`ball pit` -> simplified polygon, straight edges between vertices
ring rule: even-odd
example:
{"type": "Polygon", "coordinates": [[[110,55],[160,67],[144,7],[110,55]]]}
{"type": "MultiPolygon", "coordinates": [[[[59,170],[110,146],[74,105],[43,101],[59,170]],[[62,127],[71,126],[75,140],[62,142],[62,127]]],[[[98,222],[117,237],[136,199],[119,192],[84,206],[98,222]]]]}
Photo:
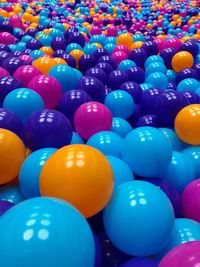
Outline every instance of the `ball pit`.
{"type": "Polygon", "coordinates": [[[0,0],[0,217],[0,266],[5,267],[54,267],[58,265],[62,267],[195,267],[200,264],[199,250],[200,230],[199,180],[200,173],[200,0],[66,0],[0,0]]]}

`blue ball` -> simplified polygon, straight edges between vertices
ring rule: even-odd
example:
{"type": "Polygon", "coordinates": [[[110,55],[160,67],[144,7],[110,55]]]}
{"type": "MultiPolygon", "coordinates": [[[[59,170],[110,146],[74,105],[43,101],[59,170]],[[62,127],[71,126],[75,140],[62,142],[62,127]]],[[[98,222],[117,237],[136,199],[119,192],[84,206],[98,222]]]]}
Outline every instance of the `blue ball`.
{"type": "Polygon", "coordinates": [[[134,173],[140,176],[149,177],[156,177],[160,172],[165,167],[169,164],[172,156],[172,147],[168,139],[164,135],[161,131],[155,128],[146,126],[147,127],[140,127],[133,130],[125,137],[123,144],[122,153],[122,157],[125,162],[129,165],[134,173]]]}
{"type": "Polygon", "coordinates": [[[45,54],[43,51],[39,50],[33,50],[30,54],[31,57],[36,60],[37,59],[45,54]]]}
{"type": "Polygon", "coordinates": [[[193,161],[195,168],[196,174],[196,178],[199,178],[200,176],[200,146],[191,146],[187,148],[182,151],[183,153],[189,157],[191,157],[189,158],[193,161]]]}
{"type": "Polygon", "coordinates": [[[132,67],[135,67],[136,65],[137,64],[133,61],[129,59],[127,59],[122,61],[121,61],[118,66],[118,69],[122,71],[126,71],[128,69],[132,67]]]}
{"type": "Polygon", "coordinates": [[[134,176],[130,168],[125,162],[118,158],[113,156],[107,156],[107,160],[108,159],[113,171],[114,177],[114,189],[115,189],[120,185],[124,183],[129,181],[134,180],[134,176]]]}
{"type": "Polygon", "coordinates": [[[21,167],[19,174],[19,185],[22,192],[26,198],[30,198],[40,196],[40,192],[39,181],[41,171],[43,166],[47,160],[57,149],[53,148],[44,148],[36,151],[32,153],[26,158],[21,167]]]}
{"type": "Polygon", "coordinates": [[[182,192],[186,186],[196,178],[196,175],[194,163],[186,154],[174,151],[173,154],[171,161],[167,167],[162,170],[160,177],[168,182],[173,186],[180,192],[182,192]]]}
{"type": "Polygon", "coordinates": [[[115,90],[107,95],[105,99],[104,104],[109,108],[112,113],[113,116],[115,117],[119,117],[125,119],[129,118],[133,113],[134,111],[134,101],[131,95],[125,91],[121,90],[115,90]]]}
{"type": "Polygon", "coordinates": [[[145,70],[149,64],[156,62],[160,62],[164,64],[164,61],[162,57],[157,55],[153,55],[149,57],[148,57],[145,62],[145,70]]]}
{"type": "Polygon", "coordinates": [[[177,136],[175,131],[171,129],[167,128],[160,128],[160,129],[168,139],[170,142],[172,146],[172,149],[176,151],[182,151],[185,147],[185,143],[177,136]]]}
{"type": "Polygon", "coordinates": [[[110,201],[104,210],[104,224],[106,232],[109,238],[116,247],[127,254],[140,257],[153,255],[159,252],[166,244],[170,236],[170,234],[174,224],[174,212],[169,199],[161,189],[147,182],[141,181],[130,181],[120,185],[114,192],[110,201]]]}
{"type": "Polygon", "coordinates": [[[177,89],[177,91],[183,92],[186,91],[193,91],[193,92],[197,90],[200,86],[200,82],[197,80],[193,78],[188,78],[183,80],[178,84],[177,89]]]}
{"type": "Polygon", "coordinates": [[[84,140],[80,137],[78,133],[74,132],[73,131],[72,138],[70,144],[84,144],[84,140]]]}
{"type": "Polygon", "coordinates": [[[87,142],[87,145],[94,147],[100,151],[105,155],[109,155],[117,157],[120,157],[122,148],[123,140],[119,135],[113,132],[109,131],[103,131],[95,134],[90,137],[87,142]]]}
{"type": "Polygon", "coordinates": [[[112,126],[111,131],[112,131],[119,135],[123,138],[132,130],[132,126],[124,119],[116,117],[115,116],[112,120],[112,126]]]}
{"type": "Polygon", "coordinates": [[[18,187],[3,187],[2,189],[1,187],[0,194],[0,200],[8,201],[14,204],[17,204],[25,200],[25,196],[22,193],[18,187]]]}
{"type": "Polygon", "coordinates": [[[158,88],[162,88],[160,89],[166,90],[168,85],[168,80],[167,75],[163,74],[165,73],[159,72],[154,72],[147,76],[147,79],[146,77],[145,82],[153,85],[158,88]]]}
{"type": "Polygon", "coordinates": [[[153,62],[149,64],[148,65],[146,68],[145,72],[146,76],[147,76],[154,72],[160,72],[165,74],[167,73],[167,69],[165,65],[163,64],[165,63],[157,62],[153,62]]]}
{"type": "Polygon", "coordinates": [[[25,123],[31,114],[39,110],[44,108],[44,104],[43,100],[39,94],[32,90],[27,88],[20,88],[14,90],[8,94],[4,100],[3,105],[4,108],[9,109],[15,113],[21,119],[23,123],[25,123]]]}
{"type": "Polygon", "coordinates": [[[9,267],[15,266],[26,267],[45,267],[43,266],[53,267],[57,266],[59,261],[59,267],[73,266],[74,267],[94,267],[94,242],[93,235],[89,226],[82,214],[71,205],[59,199],[41,197],[30,199],[12,208],[2,216],[0,223],[0,233],[1,237],[0,241],[1,261],[1,265],[9,267]],[[15,248],[13,248],[13,244],[15,244],[15,248]]]}
{"type": "Polygon", "coordinates": [[[176,78],[177,76],[176,72],[171,69],[168,69],[167,71],[167,75],[169,82],[176,82],[176,78]]]}

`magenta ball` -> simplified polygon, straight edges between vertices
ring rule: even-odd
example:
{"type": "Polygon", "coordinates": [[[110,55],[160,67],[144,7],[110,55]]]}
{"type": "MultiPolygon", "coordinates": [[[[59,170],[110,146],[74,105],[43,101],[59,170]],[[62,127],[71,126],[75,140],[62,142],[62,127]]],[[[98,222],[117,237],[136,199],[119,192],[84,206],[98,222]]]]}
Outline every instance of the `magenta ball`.
{"type": "Polygon", "coordinates": [[[183,213],[184,217],[186,217],[197,221],[200,222],[200,179],[198,179],[193,181],[184,189],[184,190],[182,194],[182,201],[183,213]]]}
{"type": "Polygon", "coordinates": [[[117,27],[113,26],[110,26],[107,30],[107,37],[116,37],[118,33],[118,31],[117,27]]]}
{"type": "Polygon", "coordinates": [[[42,73],[36,68],[30,65],[25,65],[20,67],[15,71],[14,76],[16,78],[26,87],[27,87],[30,81],[36,76],[42,73]]]}
{"type": "Polygon", "coordinates": [[[86,140],[88,139],[94,134],[101,131],[108,131],[111,129],[112,125],[112,114],[110,110],[104,105],[98,102],[91,101],[83,104],[78,108],[75,114],[74,120],[74,124],[76,132],[83,138],[86,140]]]}
{"type": "Polygon", "coordinates": [[[171,250],[163,257],[158,266],[159,267],[195,267],[199,266],[200,262],[200,241],[191,241],[193,242],[188,242],[177,246],[175,247],[171,250]]]}
{"type": "Polygon", "coordinates": [[[19,56],[19,59],[23,60],[26,64],[28,64],[32,63],[33,59],[34,60],[31,56],[25,54],[21,54],[23,55],[19,56]]]}
{"type": "Polygon", "coordinates": [[[15,38],[11,33],[5,32],[0,32],[0,38],[1,42],[0,40],[1,43],[6,45],[15,44],[16,42],[15,38]]]}
{"type": "Polygon", "coordinates": [[[44,102],[45,106],[45,108],[55,108],[59,103],[61,99],[62,93],[62,89],[60,83],[53,77],[49,75],[37,75],[29,82],[28,87],[29,88],[38,93],[42,98],[44,102]]]}
{"type": "Polygon", "coordinates": [[[126,53],[122,51],[116,51],[118,52],[114,52],[111,57],[113,58],[117,65],[122,61],[127,59],[128,57],[127,53],[126,53]]]}
{"type": "Polygon", "coordinates": [[[21,28],[22,26],[22,21],[20,17],[15,15],[16,16],[12,16],[9,20],[9,24],[15,28],[21,28]]]}
{"type": "Polygon", "coordinates": [[[9,76],[9,72],[5,69],[2,67],[0,67],[0,77],[7,76],[9,76]]]}
{"type": "Polygon", "coordinates": [[[129,52],[130,52],[128,47],[124,45],[120,44],[121,45],[118,45],[114,48],[113,53],[120,51],[126,53],[128,56],[129,52]]]}

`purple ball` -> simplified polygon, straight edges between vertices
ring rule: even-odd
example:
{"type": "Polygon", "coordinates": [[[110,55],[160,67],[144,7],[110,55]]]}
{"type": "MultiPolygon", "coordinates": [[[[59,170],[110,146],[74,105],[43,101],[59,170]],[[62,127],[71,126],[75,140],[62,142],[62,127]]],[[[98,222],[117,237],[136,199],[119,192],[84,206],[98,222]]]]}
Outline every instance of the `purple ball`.
{"type": "Polygon", "coordinates": [[[11,53],[4,51],[0,51],[0,65],[1,67],[4,61],[5,60],[11,57],[12,56],[11,53]]]}
{"type": "Polygon", "coordinates": [[[75,43],[79,44],[82,48],[85,46],[86,41],[84,36],[79,32],[77,32],[75,31],[71,33],[68,39],[68,42],[71,43],[75,43]]]}
{"type": "Polygon", "coordinates": [[[174,121],[177,114],[181,109],[188,105],[188,102],[186,97],[180,92],[173,90],[168,90],[159,95],[156,100],[155,103],[154,108],[156,116],[157,115],[160,126],[163,127],[173,128],[174,126],[174,121]]]}
{"type": "Polygon", "coordinates": [[[24,134],[26,142],[28,146],[31,150],[36,150],[42,148],[49,147],[60,148],[70,143],[72,136],[72,129],[70,121],[66,118],[64,114],[55,110],[47,109],[42,109],[32,114],[27,121],[24,127],[24,134]]]}
{"type": "Polygon", "coordinates": [[[2,102],[7,95],[8,94],[12,91],[18,88],[23,88],[23,86],[21,82],[16,78],[12,76],[7,76],[5,77],[5,76],[0,78],[0,99],[2,102]]]}
{"type": "Polygon", "coordinates": [[[194,65],[193,69],[196,70],[196,71],[198,75],[198,79],[200,79],[200,63],[199,63],[195,65],[194,65]]]}
{"type": "Polygon", "coordinates": [[[8,45],[6,45],[2,43],[0,43],[0,54],[2,51],[11,52],[11,50],[8,45]]]}
{"type": "Polygon", "coordinates": [[[75,68],[76,68],[76,62],[74,58],[69,54],[65,53],[63,53],[60,57],[65,60],[70,67],[75,68]]]}
{"type": "Polygon", "coordinates": [[[138,84],[134,82],[130,82],[132,81],[128,82],[127,82],[121,85],[119,89],[122,90],[126,91],[127,92],[132,96],[135,103],[138,104],[140,102],[142,95],[143,92],[141,86],[138,84]]]}
{"type": "Polygon", "coordinates": [[[145,49],[141,48],[135,48],[135,49],[131,51],[129,55],[129,59],[133,60],[136,64],[138,66],[142,68],[144,67],[144,64],[148,56],[148,55],[145,49]]]}
{"type": "Polygon", "coordinates": [[[120,88],[120,87],[123,83],[128,82],[128,75],[124,72],[119,70],[115,70],[111,72],[108,77],[108,85],[112,90],[116,90],[120,88]]]}
{"type": "Polygon", "coordinates": [[[85,91],[77,89],[73,90],[71,90],[67,92],[62,96],[59,106],[59,110],[72,122],[73,122],[75,112],[81,105],[87,102],[92,101],[92,99],[85,91]]]}
{"type": "Polygon", "coordinates": [[[10,74],[11,75],[13,75],[16,70],[21,66],[25,65],[25,62],[22,60],[18,58],[14,57],[10,57],[6,59],[5,59],[2,64],[2,67],[6,69],[10,74]]]}
{"type": "Polygon", "coordinates": [[[96,60],[93,55],[87,54],[83,54],[85,55],[81,56],[78,62],[79,69],[83,74],[89,69],[95,66],[96,62],[96,60]]]}
{"type": "Polygon", "coordinates": [[[92,77],[82,77],[79,81],[78,83],[77,88],[82,90],[86,92],[92,99],[93,101],[97,101],[101,102],[104,100],[105,96],[105,92],[104,85],[99,79],[92,77]]]}
{"type": "Polygon", "coordinates": [[[98,60],[102,57],[105,56],[109,56],[109,52],[105,49],[103,48],[99,48],[95,50],[93,54],[96,59],[98,60]]]}
{"type": "Polygon", "coordinates": [[[35,37],[35,34],[39,31],[35,30],[37,29],[31,28],[28,30],[27,30],[26,34],[31,36],[34,37],[35,37]]]}
{"type": "Polygon", "coordinates": [[[31,40],[27,42],[26,47],[28,49],[34,50],[38,50],[42,47],[42,43],[38,40],[35,39],[31,39],[31,40]]]}
{"type": "Polygon", "coordinates": [[[87,70],[85,76],[88,76],[93,77],[98,79],[104,83],[105,85],[106,81],[106,77],[107,79],[106,74],[102,69],[101,69],[97,67],[93,67],[95,68],[89,68],[91,69],[87,70]]]}
{"type": "Polygon", "coordinates": [[[51,43],[51,47],[54,51],[59,49],[64,50],[66,49],[67,45],[67,44],[64,38],[59,36],[58,36],[54,38],[51,43]]]}
{"type": "Polygon", "coordinates": [[[116,68],[114,59],[110,56],[109,55],[105,55],[105,56],[100,57],[98,61],[98,63],[107,63],[112,66],[113,70],[114,69],[116,68]]]}
{"type": "Polygon", "coordinates": [[[157,55],[159,51],[157,44],[153,41],[150,40],[150,41],[145,42],[142,46],[143,50],[144,48],[145,50],[148,55],[149,56],[153,55],[157,55]]]}
{"type": "Polygon", "coordinates": [[[64,50],[62,49],[58,49],[54,51],[53,56],[54,57],[60,57],[64,54],[68,55],[66,54],[68,53],[64,50]]]}
{"type": "Polygon", "coordinates": [[[200,98],[195,92],[191,91],[184,91],[183,94],[187,99],[189,104],[195,104],[200,103],[200,98]]]}
{"type": "Polygon", "coordinates": [[[176,53],[177,51],[173,48],[165,48],[167,49],[163,49],[160,54],[160,55],[163,59],[167,68],[170,69],[172,68],[171,62],[173,57],[176,53]]]}
{"type": "Polygon", "coordinates": [[[147,114],[154,114],[154,107],[156,100],[160,94],[161,95],[164,91],[162,89],[156,88],[152,88],[148,89],[144,92],[143,93],[141,99],[141,107],[142,113],[147,114]]]}
{"type": "Polygon", "coordinates": [[[135,82],[139,84],[144,83],[145,79],[145,72],[139,67],[135,67],[137,66],[133,67],[132,67],[127,70],[126,71],[127,74],[129,78],[129,80],[135,82]]]}
{"type": "Polygon", "coordinates": [[[155,128],[159,127],[157,117],[156,115],[148,114],[140,118],[139,119],[136,123],[136,127],[141,127],[146,126],[155,127],[155,128]]]}
{"type": "Polygon", "coordinates": [[[9,23],[9,21],[6,21],[6,20],[0,23],[0,32],[7,32],[12,34],[13,32],[13,28],[9,23]]]}
{"type": "Polygon", "coordinates": [[[199,52],[199,47],[196,41],[194,40],[189,40],[185,41],[182,45],[181,44],[180,51],[187,51],[192,54],[194,58],[196,57],[199,52]]]}
{"type": "Polygon", "coordinates": [[[0,128],[3,128],[11,131],[18,135],[20,137],[21,137],[23,128],[23,125],[21,121],[17,116],[15,113],[10,110],[4,108],[0,108],[0,128]]]}
{"type": "Polygon", "coordinates": [[[8,210],[14,206],[14,204],[8,201],[0,200],[0,216],[1,216],[8,210]]]}
{"type": "Polygon", "coordinates": [[[143,258],[134,258],[126,262],[119,266],[120,267],[158,267],[158,265],[159,261],[155,259],[143,258]]]}
{"type": "Polygon", "coordinates": [[[99,63],[95,66],[103,70],[106,74],[107,75],[109,75],[114,69],[110,64],[103,62],[101,62],[99,63]]]}
{"type": "Polygon", "coordinates": [[[159,178],[145,178],[144,180],[153,184],[157,186],[166,194],[170,201],[174,209],[175,215],[177,217],[181,217],[182,204],[181,199],[181,194],[177,191],[175,187],[174,187],[169,183],[166,181],[159,178]]]}
{"type": "Polygon", "coordinates": [[[193,78],[197,80],[198,80],[198,75],[196,70],[194,70],[196,69],[186,68],[177,73],[176,80],[176,82],[177,84],[183,80],[187,78],[193,78]]]}

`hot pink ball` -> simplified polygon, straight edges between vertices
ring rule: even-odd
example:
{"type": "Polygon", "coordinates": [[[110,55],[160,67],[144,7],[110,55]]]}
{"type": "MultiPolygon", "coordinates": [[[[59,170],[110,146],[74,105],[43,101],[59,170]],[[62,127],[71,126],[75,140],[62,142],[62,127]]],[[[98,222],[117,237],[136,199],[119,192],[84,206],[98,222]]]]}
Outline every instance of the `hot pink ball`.
{"type": "Polygon", "coordinates": [[[169,40],[167,41],[169,46],[170,47],[176,49],[174,50],[179,50],[179,49],[182,44],[182,41],[181,43],[180,39],[174,37],[174,38],[167,39],[169,40]]]}
{"type": "Polygon", "coordinates": [[[114,26],[110,26],[107,30],[107,36],[110,37],[116,37],[118,33],[118,29],[114,26]]]}
{"type": "Polygon", "coordinates": [[[1,32],[0,35],[0,40],[1,40],[0,42],[6,45],[15,44],[16,42],[15,37],[11,34],[7,32],[1,32]]]}
{"type": "Polygon", "coordinates": [[[14,76],[14,77],[21,81],[22,84],[26,87],[27,87],[30,81],[36,76],[42,73],[36,68],[30,65],[25,65],[20,67],[15,71],[14,76]]]}
{"type": "Polygon", "coordinates": [[[185,25],[182,27],[182,31],[188,32],[189,28],[189,25],[185,25]]]}
{"type": "Polygon", "coordinates": [[[128,56],[129,52],[129,48],[127,46],[121,44],[119,45],[118,45],[114,48],[113,53],[114,53],[118,51],[120,51],[126,53],[128,56]]]}
{"type": "Polygon", "coordinates": [[[25,54],[24,54],[20,56],[19,55],[19,59],[23,60],[26,64],[30,64],[33,60],[33,58],[25,54]]]}
{"type": "Polygon", "coordinates": [[[37,75],[29,82],[28,87],[29,88],[38,93],[42,98],[44,102],[46,108],[54,108],[59,104],[62,94],[62,89],[60,83],[53,77],[49,75],[37,75]]]}
{"type": "Polygon", "coordinates": [[[90,32],[91,35],[100,35],[102,32],[101,28],[97,26],[93,26],[90,32]]]}
{"type": "Polygon", "coordinates": [[[177,246],[168,252],[160,262],[158,266],[159,267],[195,267],[199,266],[200,262],[200,241],[191,241],[193,242],[188,242],[177,246]]]}
{"type": "Polygon", "coordinates": [[[188,218],[193,219],[199,222],[200,222],[200,179],[198,179],[193,181],[184,189],[184,190],[182,194],[182,199],[183,215],[188,218]]]}
{"type": "Polygon", "coordinates": [[[10,75],[8,71],[5,69],[1,67],[0,68],[0,77],[7,76],[9,76],[10,75]]]}
{"type": "Polygon", "coordinates": [[[16,28],[21,28],[22,24],[22,22],[21,18],[15,15],[16,16],[12,16],[9,20],[9,24],[16,28]]]}
{"type": "Polygon", "coordinates": [[[112,125],[112,115],[110,110],[104,105],[98,102],[89,102],[82,104],[77,110],[74,117],[74,124],[76,132],[83,138],[86,140],[88,139],[94,134],[101,131],[108,131],[111,129],[112,125]]]}
{"type": "Polygon", "coordinates": [[[122,61],[127,59],[128,57],[128,56],[125,52],[119,51],[115,52],[114,52],[111,57],[114,59],[117,65],[122,61]]]}

